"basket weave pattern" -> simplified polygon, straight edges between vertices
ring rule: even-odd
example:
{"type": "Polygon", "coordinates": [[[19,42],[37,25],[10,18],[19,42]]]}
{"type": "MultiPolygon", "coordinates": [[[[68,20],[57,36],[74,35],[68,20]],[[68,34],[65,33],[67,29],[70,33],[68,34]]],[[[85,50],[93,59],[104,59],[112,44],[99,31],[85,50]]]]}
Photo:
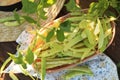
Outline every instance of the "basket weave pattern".
{"type": "MultiPolygon", "coordinates": [[[[0,38],[1,36],[0,41],[0,42],[13,41],[15,41],[23,30],[25,30],[26,26],[27,25],[29,24],[25,23],[19,26],[8,27],[3,24],[0,24],[0,38]]],[[[46,9],[47,13],[46,14],[47,18],[48,16],[47,20],[42,20],[41,24],[42,26],[56,18],[56,17],[60,11],[63,6],[63,5],[65,1],[66,0],[57,0],[55,4],[52,6],[46,9]]],[[[0,12],[0,18],[2,18],[13,15],[13,13],[11,12],[0,12]]],[[[21,14],[22,14],[21,10],[20,13],[21,14]]]]}

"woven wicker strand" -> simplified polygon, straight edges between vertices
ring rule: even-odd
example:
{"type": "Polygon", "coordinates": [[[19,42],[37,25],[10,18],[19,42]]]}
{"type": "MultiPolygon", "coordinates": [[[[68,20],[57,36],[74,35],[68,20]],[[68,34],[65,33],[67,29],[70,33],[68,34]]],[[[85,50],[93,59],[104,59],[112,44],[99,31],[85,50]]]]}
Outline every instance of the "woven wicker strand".
{"type": "MultiPolygon", "coordinates": [[[[0,42],[2,42],[15,41],[21,33],[23,31],[27,28],[25,27],[29,27],[26,25],[30,25],[27,23],[25,23],[19,26],[16,26],[10,27],[3,25],[5,24],[0,24],[0,42]]],[[[47,18],[48,16],[47,20],[42,20],[41,22],[42,27],[43,26],[47,23],[55,19],[58,14],[62,8],[65,1],[66,0],[57,0],[55,4],[52,6],[46,9],[47,13],[46,14],[47,18]]],[[[0,18],[2,18],[13,15],[13,13],[11,12],[2,12],[1,10],[0,14],[0,18]]],[[[18,13],[20,12],[21,15],[22,13],[20,10],[18,13]]],[[[33,16],[35,16],[34,14],[33,16]]]]}

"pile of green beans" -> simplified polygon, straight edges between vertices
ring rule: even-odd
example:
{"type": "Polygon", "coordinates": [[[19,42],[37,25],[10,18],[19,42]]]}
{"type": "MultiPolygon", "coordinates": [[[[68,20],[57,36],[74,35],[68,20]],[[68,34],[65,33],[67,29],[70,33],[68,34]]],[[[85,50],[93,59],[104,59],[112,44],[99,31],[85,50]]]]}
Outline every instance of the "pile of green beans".
{"type": "MultiPolygon", "coordinates": [[[[38,63],[36,60],[34,63],[34,67],[36,68],[40,68],[36,70],[39,70],[39,72],[42,66],[41,62],[41,58],[44,58],[46,62],[46,69],[49,69],[61,66],[62,67],[63,65],[72,64],[82,60],[96,53],[97,51],[102,52],[105,50],[108,44],[110,39],[111,39],[112,33],[112,27],[111,27],[109,18],[101,18],[97,17],[95,20],[90,19],[89,17],[85,16],[80,17],[81,16],[77,15],[81,13],[71,13],[71,17],[67,18],[65,21],[69,20],[70,22],[71,20],[71,32],[66,32],[64,33],[65,37],[65,40],[63,42],[59,42],[56,37],[56,34],[51,40],[51,41],[45,43],[42,47],[38,48],[40,50],[36,53],[37,55],[37,59],[39,59],[38,63]],[[80,16],[79,17],[75,17],[78,16],[80,16]]],[[[41,36],[38,35],[40,38],[41,40],[41,36]]]]}

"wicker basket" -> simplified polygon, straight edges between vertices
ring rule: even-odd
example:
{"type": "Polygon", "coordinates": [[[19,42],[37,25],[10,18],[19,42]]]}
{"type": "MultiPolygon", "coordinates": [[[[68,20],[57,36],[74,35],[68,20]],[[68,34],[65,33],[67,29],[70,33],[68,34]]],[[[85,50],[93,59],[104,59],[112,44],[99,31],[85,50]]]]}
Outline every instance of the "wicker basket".
{"type": "Polygon", "coordinates": [[[11,5],[21,1],[22,0],[0,0],[0,6],[2,6],[11,5]]]}
{"type": "MultiPolygon", "coordinates": [[[[0,42],[13,41],[15,41],[23,30],[27,27],[25,26],[29,24],[27,23],[25,23],[19,26],[8,27],[3,24],[0,24],[0,42]]],[[[54,19],[55,19],[55,18],[58,14],[63,6],[63,5],[65,1],[66,0],[57,0],[55,4],[52,6],[46,9],[47,11],[46,15],[48,16],[47,20],[42,20],[41,24],[42,26],[51,21],[54,19]]],[[[4,17],[13,15],[13,13],[11,12],[0,12],[0,18],[4,18],[4,17]]],[[[22,13],[20,10],[18,13],[22,14],[22,13]]]]}
{"type": "MultiPolygon", "coordinates": [[[[70,68],[77,66],[77,65],[85,62],[89,60],[90,59],[91,59],[96,56],[102,53],[97,49],[96,49],[93,54],[89,56],[84,58],[85,59],[80,60],[75,63],[69,64],[64,65],[55,67],[53,68],[47,69],[47,73],[51,73],[56,72],[70,68]]],[[[113,40],[115,36],[115,28],[116,30],[114,21],[112,21],[110,22],[112,29],[112,34],[111,39],[110,39],[108,44],[107,44],[106,48],[110,46],[113,41],[113,40]]],[[[70,18],[70,14],[66,14],[68,15],[65,15],[59,18],[58,19],[62,22],[68,18],[69,16],[70,18]]],[[[53,22],[50,22],[44,26],[45,28],[53,24],[53,22]]],[[[33,68],[37,71],[35,68],[34,64],[36,63],[33,63],[33,68]]],[[[82,10],[86,13],[87,9],[82,10]]]]}

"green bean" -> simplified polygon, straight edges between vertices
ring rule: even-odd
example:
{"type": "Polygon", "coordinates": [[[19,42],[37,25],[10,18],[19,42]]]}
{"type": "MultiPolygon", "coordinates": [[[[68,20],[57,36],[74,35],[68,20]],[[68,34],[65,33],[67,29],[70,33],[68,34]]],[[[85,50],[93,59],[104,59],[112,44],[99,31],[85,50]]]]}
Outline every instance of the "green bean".
{"type": "Polygon", "coordinates": [[[49,57],[57,54],[57,53],[61,51],[62,50],[57,49],[59,50],[52,49],[51,50],[47,50],[42,52],[43,53],[40,53],[39,57],[49,57]]]}
{"type": "Polygon", "coordinates": [[[77,66],[77,67],[66,69],[69,71],[78,71],[87,73],[92,74],[92,71],[87,67],[89,66],[77,66]]]}
{"type": "Polygon", "coordinates": [[[88,40],[90,44],[94,44],[95,42],[95,37],[93,33],[92,34],[93,31],[86,28],[85,30],[88,40]]]}
{"type": "Polygon", "coordinates": [[[65,44],[64,51],[68,50],[70,48],[79,42],[83,40],[84,39],[80,36],[82,35],[78,35],[73,39],[69,41],[69,42],[65,44]]]}
{"type": "Polygon", "coordinates": [[[44,80],[45,79],[46,71],[46,58],[42,58],[41,61],[41,80],[44,80]]]}
{"type": "Polygon", "coordinates": [[[102,19],[101,22],[104,27],[103,28],[104,31],[108,30],[108,24],[106,20],[107,19],[102,19]]]}
{"type": "Polygon", "coordinates": [[[0,69],[0,78],[7,64],[12,60],[10,56],[2,65],[0,69]]]}
{"type": "Polygon", "coordinates": [[[72,27],[76,27],[80,25],[76,23],[71,23],[71,24],[72,27]]]}
{"type": "Polygon", "coordinates": [[[52,68],[64,65],[69,64],[75,63],[79,60],[77,59],[73,59],[69,60],[57,61],[47,62],[47,66],[46,64],[47,68],[52,68]]]}
{"type": "MultiPolygon", "coordinates": [[[[46,68],[49,69],[47,68],[52,68],[63,65],[68,64],[76,63],[79,59],[69,59],[63,60],[65,59],[62,60],[60,59],[56,61],[55,59],[50,59],[46,61],[46,68]]],[[[39,62],[36,62],[36,65],[40,67],[40,65],[43,63],[39,62]]]]}
{"type": "Polygon", "coordinates": [[[79,11],[74,11],[76,12],[71,12],[70,15],[73,16],[78,16],[76,15],[80,16],[82,13],[79,11]]]}
{"type": "Polygon", "coordinates": [[[89,22],[88,21],[84,19],[85,20],[83,20],[79,23],[79,27],[80,29],[84,29],[88,26],[89,22]]]}
{"type": "Polygon", "coordinates": [[[4,25],[7,26],[17,26],[21,25],[17,22],[19,21],[14,21],[10,22],[4,22],[4,25]]]}
{"type": "Polygon", "coordinates": [[[98,24],[100,28],[99,38],[98,43],[98,48],[99,50],[102,46],[104,41],[104,33],[102,25],[99,19],[97,19],[98,24]]]}
{"type": "Polygon", "coordinates": [[[91,74],[79,71],[70,71],[63,76],[63,80],[69,80],[74,77],[76,76],[85,75],[93,75],[91,74]]]}
{"type": "Polygon", "coordinates": [[[13,16],[9,16],[11,17],[5,17],[0,19],[0,23],[2,23],[10,21],[14,21],[15,19],[15,17],[13,16]]]}
{"type": "Polygon", "coordinates": [[[80,32],[78,27],[76,27],[73,32],[74,33],[70,33],[67,39],[70,40],[74,38],[78,33],[78,30],[80,32]]]}
{"type": "Polygon", "coordinates": [[[104,40],[103,44],[105,44],[101,46],[103,47],[100,48],[100,50],[102,53],[106,48],[108,44],[108,40],[109,41],[107,36],[104,40]]]}
{"type": "Polygon", "coordinates": [[[73,48],[79,48],[84,46],[84,44],[85,43],[81,42],[77,44],[72,47],[73,48]]]}
{"type": "Polygon", "coordinates": [[[91,48],[93,46],[89,43],[88,39],[85,39],[83,42],[86,47],[91,48]]]}
{"type": "Polygon", "coordinates": [[[64,47],[61,45],[53,42],[53,43],[50,44],[50,48],[52,48],[41,52],[39,56],[40,57],[48,57],[56,55],[57,53],[62,51],[64,47]]]}
{"type": "Polygon", "coordinates": [[[98,23],[97,22],[95,29],[94,30],[94,34],[97,35],[98,35],[100,31],[100,27],[98,23]]]}
{"type": "Polygon", "coordinates": [[[7,21],[3,23],[5,26],[18,26],[24,22],[24,19],[22,19],[20,24],[18,21],[7,21]]]}
{"type": "Polygon", "coordinates": [[[10,72],[9,75],[12,80],[19,80],[16,75],[12,72],[10,72]]]}
{"type": "Polygon", "coordinates": [[[79,60],[77,59],[73,59],[67,60],[63,60],[55,61],[54,59],[51,61],[47,61],[47,64],[59,64],[63,65],[64,64],[69,64],[74,63],[79,60]]]}
{"type": "Polygon", "coordinates": [[[82,56],[81,59],[82,60],[87,57],[93,54],[94,52],[93,50],[92,52],[90,48],[89,50],[85,51],[82,56]]]}
{"type": "Polygon", "coordinates": [[[83,30],[81,34],[82,38],[86,38],[87,36],[85,30],[83,30]]]}
{"type": "Polygon", "coordinates": [[[70,17],[66,19],[69,20],[73,22],[77,22],[78,20],[78,22],[82,20],[84,18],[82,17],[79,16],[75,17],[70,17]]]}
{"type": "Polygon", "coordinates": [[[89,50],[89,48],[83,47],[78,49],[70,48],[71,51],[76,52],[84,52],[88,50],[89,50]]]}
{"type": "Polygon", "coordinates": [[[112,28],[111,28],[105,31],[105,38],[111,34],[112,34],[112,28]]]}
{"type": "Polygon", "coordinates": [[[68,56],[76,58],[81,58],[83,54],[83,53],[78,52],[66,51],[64,52],[63,53],[64,56],[68,56]]]}
{"type": "Polygon", "coordinates": [[[54,68],[62,65],[63,64],[47,64],[46,67],[46,69],[54,68]]]}
{"type": "MultiPolygon", "coordinates": [[[[71,57],[63,57],[61,58],[55,58],[54,57],[54,61],[66,60],[74,59],[71,57]]],[[[53,59],[53,58],[47,58],[47,61],[52,61],[53,59]]]]}

